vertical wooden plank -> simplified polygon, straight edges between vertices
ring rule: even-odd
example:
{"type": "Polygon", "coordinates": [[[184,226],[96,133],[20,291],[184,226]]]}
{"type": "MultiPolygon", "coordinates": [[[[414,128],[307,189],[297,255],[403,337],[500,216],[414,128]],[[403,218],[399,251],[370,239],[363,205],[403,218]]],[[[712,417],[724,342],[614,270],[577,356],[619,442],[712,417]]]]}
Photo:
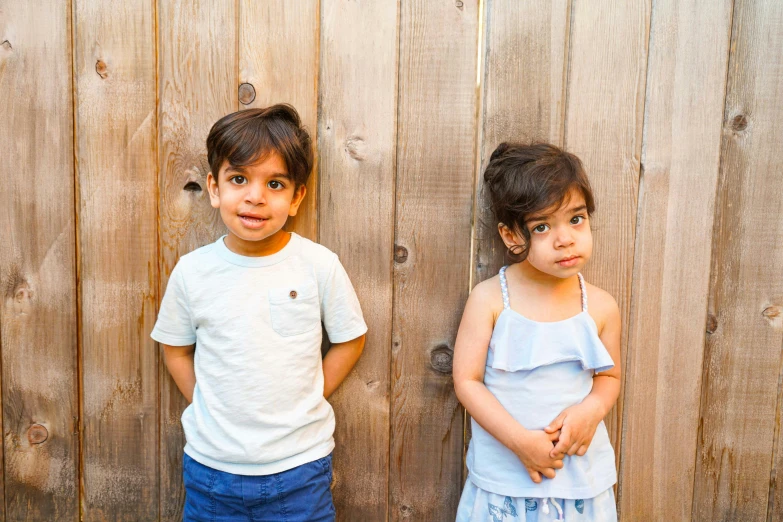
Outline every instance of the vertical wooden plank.
{"type": "MultiPolygon", "coordinates": [[[[597,208],[594,224],[594,257],[584,273],[587,280],[612,294],[619,304],[623,320],[623,339],[620,363],[625,366],[637,205],[650,9],[650,0],[632,0],[620,3],[609,0],[589,2],[572,0],[569,71],[564,146],[582,159],[595,192],[597,208]]],[[[621,450],[620,432],[622,415],[622,393],[620,399],[605,421],[618,458],[621,450]]]]}
{"type": "MultiPolygon", "coordinates": [[[[206,177],[209,171],[205,142],[210,128],[219,118],[238,109],[237,94],[237,10],[235,2],[218,0],[158,0],[159,115],[160,127],[159,237],[161,288],[161,297],[169,276],[180,256],[217,239],[225,231],[219,215],[209,204],[206,188],[206,177]]],[[[160,519],[166,521],[181,521],[184,496],[182,481],[182,461],[184,442],[180,417],[187,403],[168,374],[161,359],[160,484],[160,519]]]]}
{"type": "Polygon", "coordinates": [[[4,500],[0,515],[11,520],[76,520],[78,516],[78,427],[76,269],[73,168],[73,133],[70,5],[66,1],[5,1],[0,8],[0,115],[0,150],[4,151],[0,171],[4,186],[0,194],[0,224],[5,245],[0,251],[0,282],[4,292],[0,307],[0,345],[2,349],[2,389],[4,484],[0,480],[0,500],[4,500]]]}
{"type": "Polygon", "coordinates": [[[155,141],[156,131],[154,2],[141,0],[116,5],[75,0],[75,60],[79,205],[79,224],[83,390],[83,520],[133,520],[158,518],[157,458],[157,420],[158,370],[154,344],[149,337],[155,318],[158,281],[155,189],[157,178],[155,141]]]}
{"type": "Polygon", "coordinates": [[[479,137],[479,170],[477,174],[474,262],[474,284],[495,275],[504,263],[505,247],[501,241],[485,194],[482,174],[492,152],[503,141],[527,142],[541,140],[561,145],[564,125],[565,91],[569,4],[569,0],[539,0],[532,2],[521,2],[514,0],[494,0],[486,4],[484,63],[482,94],[481,133],[479,137]]]}
{"type": "Polygon", "coordinates": [[[392,369],[391,425],[390,520],[453,520],[462,486],[463,411],[454,393],[451,366],[453,346],[469,284],[475,155],[475,134],[477,98],[476,77],[478,30],[478,1],[425,0],[404,2],[400,20],[400,51],[397,168],[397,182],[392,369]]]}
{"type": "Polygon", "coordinates": [[[697,1],[658,0],[653,6],[651,21],[640,192],[627,363],[619,506],[623,520],[689,520],[691,513],[703,355],[714,205],[718,170],[732,8],[732,0],[707,4],[697,1]]]}
{"type": "Polygon", "coordinates": [[[783,279],[780,274],[783,263],[783,222],[778,218],[783,212],[783,161],[780,156],[780,144],[783,140],[783,120],[780,116],[783,98],[783,4],[777,1],[752,2],[737,0],[735,4],[720,171],[717,194],[708,325],[711,333],[707,338],[694,497],[693,518],[699,520],[766,520],[768,511],[773,445],[780,405],[777,401],[783,339],[783,279]]]}
{"type": "Polygon", "coordinates": [[[397,84],[397,2],[382,0],[359,2],[348,0],[323,0],[321,4],[318,147],[321,164],[321,196],[319,204],[319,235],[322,243],[339,255],[357,291],[369,330],[364,353],[356,367],[331,399],[336,415],[335,482],[333,492],[339,521],[386,520],[388,503],[387,472],[389,465],[389,353],[391,338],[395,139],[397,84]]]}
{"type": "MultiPolygon", "coordinates": [[[[240,85],[239,95],[240,107],[265,107],[277,103],[289,103],[297,109],[312,138],[316,143],[317,90],[319,35],[319,0],[309,0],[294,2],[279,0],[260,2],[253,0],[240,0],[240,85]]],[[[317,214],[318,178],[316,165],[307,185],[307,195],[296,217],[289,221],[286,228],[312,240],[317,240],[317,214]]]]}

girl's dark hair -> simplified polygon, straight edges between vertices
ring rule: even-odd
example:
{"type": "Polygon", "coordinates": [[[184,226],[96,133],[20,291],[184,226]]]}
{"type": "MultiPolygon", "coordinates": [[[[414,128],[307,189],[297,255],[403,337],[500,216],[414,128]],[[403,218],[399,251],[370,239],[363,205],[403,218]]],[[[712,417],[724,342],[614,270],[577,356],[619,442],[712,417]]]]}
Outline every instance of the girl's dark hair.
{"type": "Polygon", "coordinates": [[[289,104],[278,104],[265,108],[248,109],[229,114],[223,117],[213,125],[207,138],[207,157],[212,175],[217,181],[220,168],[225,160],[233,167],[243,167],[253,164],[271,151],[275,151],[284,159],[289,175],[297,187],[306,184],[313,166],[313,153],[311,139],[307,131],[302,125],[298,112],[289,104]]]}
{"type": "Polygon", "coordinates": [[[577,190],[583,195],[589,217],[594,213],[595,205],[592,190],[582,163],[578,157],[549,143],[534,143],[529,145],[503,142],[495,149],[484,172],[485,187],[489,196],[492,212],[497,220],[524,237],[524,244],[511,246],[508,252],[518,261],[524,260],[529,253],[530,233],[526,224],[530,217],[544,210],[567,203],[572,190],[577,190]]]}

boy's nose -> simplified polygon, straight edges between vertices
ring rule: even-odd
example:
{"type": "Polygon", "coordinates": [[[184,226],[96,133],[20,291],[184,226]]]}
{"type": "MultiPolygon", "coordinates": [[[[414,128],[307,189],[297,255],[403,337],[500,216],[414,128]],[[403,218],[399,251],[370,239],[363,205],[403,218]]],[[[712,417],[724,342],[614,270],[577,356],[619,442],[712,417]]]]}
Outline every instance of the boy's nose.
{"type": "Polygon", "coordinates": [[[263,186],[249,184],[245,196],[246,202],[254,205],[265,204],[265,191],[263,186]]]}

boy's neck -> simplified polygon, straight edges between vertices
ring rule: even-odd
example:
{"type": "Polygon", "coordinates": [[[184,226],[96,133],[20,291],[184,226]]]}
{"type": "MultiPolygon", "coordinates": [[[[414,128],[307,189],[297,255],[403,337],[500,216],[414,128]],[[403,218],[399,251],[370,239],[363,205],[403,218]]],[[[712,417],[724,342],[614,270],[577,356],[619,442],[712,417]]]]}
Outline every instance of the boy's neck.
{"type": "Polygon", "coordinates": [[[244,240],[229,232],[224,240],[225,246],[232,252],[239,255],[249,257],[261,257],[275,254],[283,249],[289,242],[291,238],[291,233],[281,229],[270,236],[261,240],[255,241],[250,241],[244,240]]]}

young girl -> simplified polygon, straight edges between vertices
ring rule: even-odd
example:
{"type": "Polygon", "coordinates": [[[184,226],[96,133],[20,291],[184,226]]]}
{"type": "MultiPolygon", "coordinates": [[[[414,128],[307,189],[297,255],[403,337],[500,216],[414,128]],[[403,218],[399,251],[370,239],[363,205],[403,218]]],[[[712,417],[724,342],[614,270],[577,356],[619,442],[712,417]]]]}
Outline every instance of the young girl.
{"type": "Polygon", "coordinates": [[[617,518],[612,486],[616,483],[615,458],[603,419],[615,403],[620,389],[619,349],[621,321],[617,303],[607,292],[586,283],[580,273],[593,252],[590,218],[594,210],[593,193],[579,158],[548,144],[520,145],[503,143],[493,152],[484,177],[501,238],[516,262],[501,269],[498,275],[475,286],[468,300],[457,337],[454,358],[454,379],[457,396],[472,418],[472,438],[467,457],[468,477],[458,509],[457,521],[584,521],[613,522],[617,518]]]}

